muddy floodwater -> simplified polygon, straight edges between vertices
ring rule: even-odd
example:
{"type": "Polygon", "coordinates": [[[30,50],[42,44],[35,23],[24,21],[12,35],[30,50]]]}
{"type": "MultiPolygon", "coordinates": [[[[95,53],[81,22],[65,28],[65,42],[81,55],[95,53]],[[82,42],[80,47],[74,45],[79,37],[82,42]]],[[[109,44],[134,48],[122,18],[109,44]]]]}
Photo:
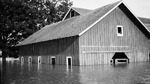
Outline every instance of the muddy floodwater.
{"type": "Polygon", "coordinates": [[[68,67],[64,65],[56,65],[54,66],[46,64],[39,65],[37,64],[20,64],[19,61],[9,61],[5,62],[5,63],[1,61],[0,64],[1,83],[2,84],[150,84],[150,63],[148,62],[136,63],[122,64],[114,66],[112,65],[105,65],[87,66],[76,66],[68,67]]]}

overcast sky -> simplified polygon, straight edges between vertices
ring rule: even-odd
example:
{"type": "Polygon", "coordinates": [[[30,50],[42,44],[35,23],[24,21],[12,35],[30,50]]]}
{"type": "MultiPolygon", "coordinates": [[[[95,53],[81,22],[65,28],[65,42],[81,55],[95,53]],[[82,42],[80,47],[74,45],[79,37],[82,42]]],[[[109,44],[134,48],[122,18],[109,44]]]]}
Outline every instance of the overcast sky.
{"type": "MultiPolygon", "coordinates": [[[[136,16],[144,17],[149,18],[150,18],[150,0],[123,0],[123,3],[124,1],[126,5],[131,9],[134,14],[136,14],[136,16]]],[[[110,3],[112,3],[120,0],[70,0],[73,1],[73,7],[77,7],[89,9],[95,9],[110,3]]]]}

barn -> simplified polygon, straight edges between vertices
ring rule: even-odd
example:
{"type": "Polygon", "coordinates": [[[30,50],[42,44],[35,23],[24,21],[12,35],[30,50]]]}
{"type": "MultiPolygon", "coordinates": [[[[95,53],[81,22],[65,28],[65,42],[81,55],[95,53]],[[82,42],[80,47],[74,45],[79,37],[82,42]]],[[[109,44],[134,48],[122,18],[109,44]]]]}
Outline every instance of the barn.
{"type": "MultiPolygon", "coordinates": [[[[120,62],[136,62],[149,61],[150,59],[150,55],[149,57],[150,51],[150,31],[146,25],[131,11],[123,1],[119,1],[114,3],[106,5],[97,9],[93,10],[89,10],[78,8],[70,8],[70,9],[64,18],[63,21],[48,25],[38,31],[17,45],[19,49],[19,54],[21,62],[22,63],[32,63],[45,64],[49,64],[56,65],[54,64],[67,65],[89,65],[108,64],[120,62]]],[[[146,20],[142,18],[142,20],[144,20],[145,21],[146,20]]]]}

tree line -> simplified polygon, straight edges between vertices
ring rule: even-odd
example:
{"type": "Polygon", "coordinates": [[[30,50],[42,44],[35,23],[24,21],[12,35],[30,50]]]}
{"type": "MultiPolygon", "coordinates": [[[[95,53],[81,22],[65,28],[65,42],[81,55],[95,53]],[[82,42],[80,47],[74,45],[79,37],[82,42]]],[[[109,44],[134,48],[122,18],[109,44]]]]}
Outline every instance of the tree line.
{"type": "Polygon", "coordinates": [[[72,5],[73,3],[69,0],[0,0],[0,49],[2,52],[2,57],[6,58],[8,56],[17,56],[17,54],[18,52],[16,47],[14,46],[16,45],[35,32],[47,25],[61,21],[65,14],[72,5]]]}

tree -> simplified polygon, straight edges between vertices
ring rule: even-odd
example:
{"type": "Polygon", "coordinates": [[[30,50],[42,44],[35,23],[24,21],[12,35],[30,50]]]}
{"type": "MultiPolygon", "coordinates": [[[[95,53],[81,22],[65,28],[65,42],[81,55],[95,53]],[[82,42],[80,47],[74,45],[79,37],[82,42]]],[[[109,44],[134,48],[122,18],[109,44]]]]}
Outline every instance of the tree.
{"type": "Polygon", "coordinates": [[[17,44],[38,30],[42,28],[46,25],[54,23],[62,20],[63,17],[68,10],[69,8],[72,4],[73,3],[68,0],[0,0],[0,48],[2,51],[2,55],[4,58],[10,55],[10,53],[14,52],[15,51],[11,49],[16,49],[15,46],[17,44]]]}

